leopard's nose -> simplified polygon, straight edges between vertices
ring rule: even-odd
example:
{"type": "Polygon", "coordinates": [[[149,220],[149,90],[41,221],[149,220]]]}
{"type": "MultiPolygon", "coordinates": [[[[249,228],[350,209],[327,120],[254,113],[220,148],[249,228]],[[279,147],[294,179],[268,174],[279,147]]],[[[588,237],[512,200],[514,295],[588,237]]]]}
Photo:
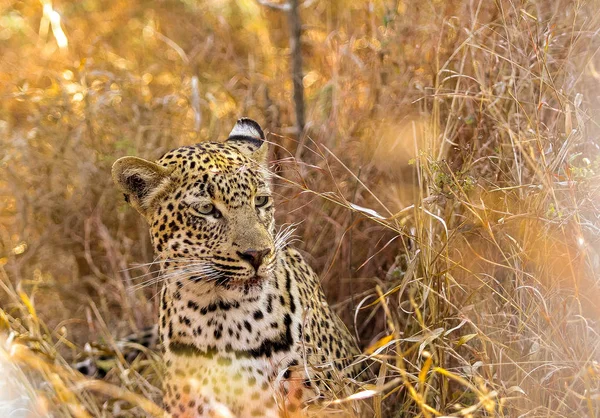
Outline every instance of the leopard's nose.
{"type": "Polygon", "coordinates": [[[242,252],[238,251],[237,253],[241,259],[249,262],[253,266],[255,270],[258,270],[263,261],[265,257],[269,255],[271,251],[270,249],[264,249],[260,250],[252,249],[248,249],[242,252]]]}

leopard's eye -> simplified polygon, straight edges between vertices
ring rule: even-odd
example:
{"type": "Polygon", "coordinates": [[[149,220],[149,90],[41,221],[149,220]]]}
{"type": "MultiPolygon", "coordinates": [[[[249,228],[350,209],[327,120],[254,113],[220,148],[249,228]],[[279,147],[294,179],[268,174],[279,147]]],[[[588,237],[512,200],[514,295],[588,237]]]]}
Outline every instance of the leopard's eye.
{"type": "Polygon", "coordinates": [[[193,206],[194,211],[195,211],[202,215],[208,216],[212,216],[215,218],[219,218],[222,216],[220,211],[212,204],[204,204],[206,205],[201,205],[193,206]]]}
{"type": "Polygon", "coordinates": [[[208,215],[211,214],[214,209],[214,205],[212,204],[204,204],[206,205],[198,206],[197,205],[196,210],[202,214],[208,215]]]}
{"type": "Polygon", "coordinates": [[[255,199],[255,207],[262,207],[266,205],[269,201],[269,196],[264,196],[264,195],[262,196],[256,196],[255,199]]]}

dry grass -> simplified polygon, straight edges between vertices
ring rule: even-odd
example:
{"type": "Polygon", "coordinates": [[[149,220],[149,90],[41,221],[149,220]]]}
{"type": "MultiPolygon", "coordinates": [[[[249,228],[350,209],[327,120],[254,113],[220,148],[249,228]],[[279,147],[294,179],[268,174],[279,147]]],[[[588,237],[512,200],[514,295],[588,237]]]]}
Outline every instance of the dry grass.
{"type": "Polygon", "coordinates": [[[122,202],[109,177],[111,162],[127,153],[154,159],[172,147],[225,136],[238,115],[259,119],[270,130],[277,183],[279,224],[298,222],[299,246],[321,276],[327,295],[349,325],[353,322],[362,346],[381,367],[370,398],[376,417],[453,416],[600,417],[600,132],[597,115],[600,107],[600,3],[596,1],[483,1],[305,2],[303,43],[309,138],[300,156],[288,127],[293,127],[285,16],[249,1],[113,1],[53,2],[60,14],[68,45],[60,49],[38,2],[0,2],[0,170],[0,374],[0,415],[31,416],[49,411],[58,416],[141,416],[157,413],[161,371],[156,353],[149,352],[132,362],[118,355],[104,380],[89,380],[72,367],[75,362],[102,351],[120,352],[119,338],[156,322],[156,287],[132,293],[131,289],[148,270],[135,265],[153,260],[145,224],[122,202]]]}

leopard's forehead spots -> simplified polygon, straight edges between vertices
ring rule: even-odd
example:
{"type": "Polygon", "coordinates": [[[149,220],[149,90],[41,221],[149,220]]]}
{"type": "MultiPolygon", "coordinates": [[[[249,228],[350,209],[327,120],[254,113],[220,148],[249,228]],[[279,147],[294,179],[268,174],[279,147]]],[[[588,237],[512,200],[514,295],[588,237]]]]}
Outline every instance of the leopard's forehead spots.
{"type": "Polygon", "coordinates": [[[238,207],[246,203],[258,192],[268,190],[268,182],[259,165],[245,155],[234,145],[223,143],[206,142],[191,146],[187,146],[175,149],[164,155],[157,163],[173,170],[170,177],[178,182],[183,189],[190,193],[179,197],[195,199],[216,199],[231,207],[238,207]]]}

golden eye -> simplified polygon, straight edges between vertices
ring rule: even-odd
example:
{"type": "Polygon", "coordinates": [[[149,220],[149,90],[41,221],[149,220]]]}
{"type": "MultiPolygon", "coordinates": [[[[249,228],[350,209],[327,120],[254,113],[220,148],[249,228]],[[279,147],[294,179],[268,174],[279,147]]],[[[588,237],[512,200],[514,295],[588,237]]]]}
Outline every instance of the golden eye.
{"type": "Polygon", "coordinates": [[[198,205],[193,207],[194,210],[199,213],[203,215],[209,216],[209,215],[214,217],[215,218],[219,218],[222,216],[220,211],[212,204],[207,204],[203,205],[198,205]]]}
{"type": "Polygon", "coordinates": [[[205,204],[207,205],[198,206],[197,208],[198,212],[199,212],[202,214],[208,215],[212,213],[214,209],[214,205],[212,204],[205,204]]]}
{"type": "Polygon", "coordinates": [[[255,207],[262,207],[266,205],[269,201],[269,196],[256,196],[255,199],[255,207]]]}

